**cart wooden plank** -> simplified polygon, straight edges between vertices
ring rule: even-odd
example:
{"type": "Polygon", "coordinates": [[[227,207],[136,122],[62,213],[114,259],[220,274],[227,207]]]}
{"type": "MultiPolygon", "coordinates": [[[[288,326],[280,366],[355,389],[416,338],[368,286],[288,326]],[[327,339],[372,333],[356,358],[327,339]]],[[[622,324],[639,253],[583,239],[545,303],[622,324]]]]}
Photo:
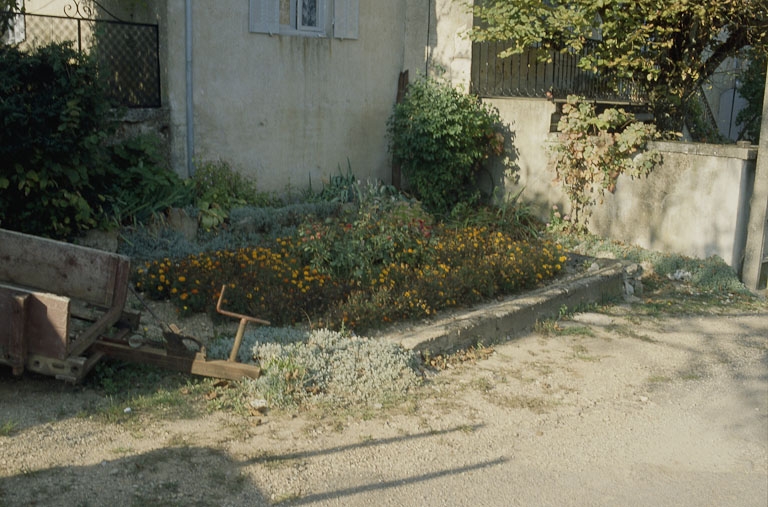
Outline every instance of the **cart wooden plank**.
{"type": "MultiPolygon", "coordinates": [[[[56,295],[86,303],[102,309],[104,313],[88,328],[68,341],[67,333],[63,333],[68,347],[65,355],[78,356],[85,352],[95,340],[121,318],[127,297],[128,281],[130,273],[130,261],[127,257],[98,250],[48,239],[0,229],[0,282],[31,291],[56,295]]],[[[35,325],[43,328],[50,327],[50,323],[44,319],[35,325]]],[[[30,315],[26,322],[37,321],[30,315]]],[[[57,350],[54,357],[62,359],[57,350]]],[[[31,344],[36,339],[27,337],[31,344]]]]}
{"type": "Polygon", "coordinates": [[[14,375],[19,375],[23,373],[27,355],[27,342],[25,338],[25,330],[28,295],[0,289],[0,315],[8,316],[6,326],[0,326],[0,363],[7,364],[12,367],[14,375]]]}
{"type": "MultiPolygon", "coordinates": [[[[69,313],[70,299],[58,295],[35,291],[31,291],[0,284],[0,301],[21,297],[25,298],[24,319],[21,325],[25,342],[23,346],[25,359],[28,354],[37,354],[63,360],[68,354],[69,332],[69,313]]],[[[12,338],[0,331],[0,344],[22,339],[18,337],[12,338]]],[[[8,307],[0,304],[0,315],[7,315],[8,307]]],[[[13,325],[14,330],[19,329],[18,322],[13,325]]],[[[17,344],[16,351],[21,350],[17,344]]]]}

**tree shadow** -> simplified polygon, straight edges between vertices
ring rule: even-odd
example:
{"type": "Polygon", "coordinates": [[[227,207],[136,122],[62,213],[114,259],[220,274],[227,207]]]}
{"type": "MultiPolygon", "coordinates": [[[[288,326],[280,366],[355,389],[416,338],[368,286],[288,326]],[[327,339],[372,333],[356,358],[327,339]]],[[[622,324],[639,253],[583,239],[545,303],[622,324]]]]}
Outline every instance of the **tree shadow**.
{"type": "MultiPolygon", "coordinates": [[[[328,491],[295,496],[276,500],[267,498],[254,481],[254,474],[269,473],[280,464],[303,459],[353,452],[359,449],[394,445],[417,439],[438,438],[449,433],[475,431],[483,425],[473,425],[368,441],[316,450],[260,456],[237,460],[224,451],[209,447],[183,446],[163,448],[83,466],[59,465],[40,470],[22,469],[14,475],[0,479],[0,505],[185,505],[235,505],[262,506],[285,502],[291,505],[301,505],[333,499],[343,499],[366,493],[386,490],[486,469],[504,464],[508,460],[503,457],[451,468],[415,474],[405,469],[402,477],[386,481],[371,481],[366,484],[349,487],[330,483],[328,491]]],[[[133,453],[132,449],[111,449],[115,455],[133,453]]]]}
{"type": "MultiPolygon", "coordinates": [[[[13,476],[0,480],[0,505],[146,505],[215,506],[229,504],[260,506],[270,504],[258,488],[241,469],[241,465],[223,451],[205,447],[171,447],[84,466],[61,465],[41,470],[24,470],[13,476]]],[[[130,449],[114,449],[114,453],[128,453],[130,449]]]]}

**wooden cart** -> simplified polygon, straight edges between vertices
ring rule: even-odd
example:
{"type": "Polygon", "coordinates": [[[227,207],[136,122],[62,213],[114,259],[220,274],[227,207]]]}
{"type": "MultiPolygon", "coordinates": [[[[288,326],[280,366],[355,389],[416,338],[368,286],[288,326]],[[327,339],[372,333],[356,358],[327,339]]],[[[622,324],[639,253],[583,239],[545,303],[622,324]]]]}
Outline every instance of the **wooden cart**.
{"type": "MultiPolygon", "coordinates": [[[[170,329],[165,333],[166,343],[163,348],[128,343],[140,322],[140,313],[125,310],[130,272],[130,260],[124,256],[71,244],[0,229],[0,364],[9,365],[16,376],[27,370],[72,382],[79,382],[102,357],[109,356],[125,360],[147,363],[200,375],[234,379],[245,377],[257,377],[260,371],[257,367],[234,362],[235,349],[229,361],[208,361],[203,350],[189,350],[182,345],[186,339],[170,329]]],[[[241,320],[239,339],[246,322],[269,323],[251,317],[229,314],[241,320]]]]}

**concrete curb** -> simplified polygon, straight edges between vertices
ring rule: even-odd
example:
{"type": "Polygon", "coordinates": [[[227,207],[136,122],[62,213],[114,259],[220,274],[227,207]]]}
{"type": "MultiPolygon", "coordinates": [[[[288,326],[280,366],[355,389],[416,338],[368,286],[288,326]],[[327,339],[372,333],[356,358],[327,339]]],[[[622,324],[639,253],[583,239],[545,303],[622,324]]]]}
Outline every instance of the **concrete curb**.
{"type": "Polygon", "coordinates": [[[625,283],[627,267],[632,264],[620,261],[601,259],[597,263],[609,263],[598,270],[570,277],[529,293],[471,309],[464,313],[456,314],[402,330],[388,332],[380,337],[400,343],[404,348],[433,355],[443,353],[448,353],[482,343],[486,344],[497,343],[531,331],[537,321],[558,316],[563,306],[573,309],[595,303],[601,303],[620,298],[625,294],[625,283]]]}

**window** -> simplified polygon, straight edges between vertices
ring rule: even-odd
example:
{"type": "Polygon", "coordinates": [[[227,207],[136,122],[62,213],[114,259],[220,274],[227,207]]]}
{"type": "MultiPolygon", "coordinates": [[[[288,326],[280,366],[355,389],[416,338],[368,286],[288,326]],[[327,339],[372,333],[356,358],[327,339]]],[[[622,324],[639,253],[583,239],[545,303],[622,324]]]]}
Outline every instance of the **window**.
{"type": "Polygon", "coordinates": [[[356,39],[358,35],[358,0],[250,0],[249,24],[251,32],[259,33],[312,36],[327,36],[331,31],[334,37],[344,39],[356,39]]]}

